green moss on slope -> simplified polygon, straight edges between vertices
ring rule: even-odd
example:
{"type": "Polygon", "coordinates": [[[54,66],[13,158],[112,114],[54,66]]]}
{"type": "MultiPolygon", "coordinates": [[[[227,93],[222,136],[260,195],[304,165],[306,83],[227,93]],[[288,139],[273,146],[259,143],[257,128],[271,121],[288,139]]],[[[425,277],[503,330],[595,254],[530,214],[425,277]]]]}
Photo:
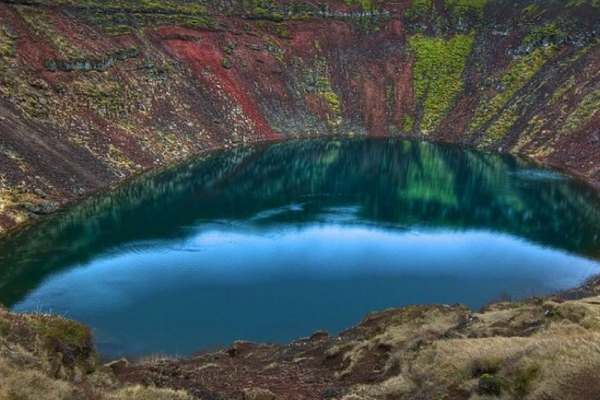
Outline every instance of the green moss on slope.
{"type": "Polygon", "coordinates": [[[29,316],[29,321],[32,327],[37,333],[43,337],[54,340],[58,340],[66,346],[73,346],[81,348],[90,347],[92,342],[90,330],[85,326],[73,321],[59,317],[46,317],[41,314],[34,314],[29,316]]]}
{"type": "Polygon", "coordinates": [[[272,20],[277,21],[281,21],[285,19],[285,16],[283,12],[275,2],[274,0],[244,0],[243,5],[246,15],[256,18],[272,20]]]}
{"type": "Polygon", "coordinates": [[[45,10],[35,7],[23,6],[21,7],[16,7],[15,9],[24,22],[25,22],[34,34],[52,44],[55,50],[66,57],[72,58],[77,57],[82,57],[86,54],[82,50],[73,45],[57,31],[54,23],[45,10]]]}
{"type": "Polygon", "coordinates": [[[553,93],[550,104],[555,104],[565,99],[568,92],[572,90],[575,85],[575,80],[574,76],[572,76],[564,83],[553,93]]]}
{"type": "Polygon", "coordinates": [[[351,6],[359,4],[361,8],[364,11],[368,11],[373,9],[373,5],[371,0],[342,0],[346,5],[351,6]]]}
{"type": "Polygon", "coordinates": [[[467,59],[471,51],[473,40],[473,35],[462,35],[458,34],[448,39],[437,37],[428,37],[421,35],[416,35],[409,38],[410,49],[415,54],[414,73],[414,86],[415,100],[423,105],[423,115],[420,127],[424,134],[431,134],[438,126],[452,106],[455,100],[462,90],[463,84],[462,75],[465,68],[467,59]]]}
{"type": "Polygon", "coordinates": [[[513,104],[505,110],[500,115],[490,126],[487,131],[487,140],[483,143],[489,143],[491,138],[492,139],[498,140],[503,138],[507,133],[510,128],[516,123],[520,116],[518,112],[519,102],[513,104]]]}
{"type": "Polygon", "coordinates": [[[92,25],[101,27],[107,35],[112,36],[127,35],[145,26],[168,25],[176,25],[194,28],[213,28],[218,26],[216,19],[209,17],[203,2],[197,1],[175,0],[78,0],[55,0],[61,4],[82,7],[84,11],[82,14],[86,22],[92,25]]]}
{"type": "Polygon", "coordinates": [[[14,55],[14,41],[4,30],[0,25],[0,57],[10,57],[14,55]]]}
{"type": "Polygon", "coordinates": [[[59,3],[73,5],[104,9],[105,10],[125,10],[143,12],[168,13],[191,14],[204,14],[206,10],[203,2],[197,1],[171,0],[59,0],[59,3]]]}
{"type": "Polygon", "coordinates": [[[590,121],[594,115],[600,111],[600,86],[583,98],[583,99],[575,109],[570,113],[560,131],[561,136],[568,134],[590,121]]]}
{"type": "Polygon", "coordinates": [[[330,79],[331,76],[329,66],[323,58],[316,61],[314,69],[307,69],[305,73],[304,82],[305,92],[315,92],[327,105],[329,109],[327,115],[327,123],[331,126],[339,126],[342,122],[342,111],[341,102],[337,94],[333,91],[330,79]]]}
{"type": "Polygon", "coordinates": [[[461,20],[467,18],[471,17],[475,17],[479,19],[483,16],[484,9],[488,2],[488,0],[447,0],[445,4],[450,13],[453,18],[461,20]]]}
{"type": "MultiPolygon", "coordinates": [[[[551,48],[545,49],[536,49],[530,54],[514,61],[508,70],[500,80],[495,96],[483,100],[476,110],[467,130],[467,134],[473,134],[485,128],[486,124],[495,118],[519,90],[523,88],[534,76],[546,62],[555,53],[555,49],[551,48]]],[[[508,116],[504,117],[500,116],[495,123],[494,128],[490,131],[490,135],[495,139],[503,137],[507,130],[514,121],[514,117],[508,116]]]]}
{"type": "Polygon", "coordinates": [[[405,114],[402,118],[402,131],[406,133],[409,133],[413,131],[414,127],[414,119],[411,115],[407,114],[405,114]]]}
{"type": "Polygon", "coordinates": [[[413,0],[410,6],[405,10],[403,15],[406,20],[410,22],[422,21],[423,20],[428,20],[434,10],[434,5],[432,0],[413,0]]]}
{"type": "Polygon", "coordinates": [[[559,44],[564,40],[566,35],[561,28],[559,28],[556,24],[553,23],[545,25],[533,27],[528,35],[524,39],[524,44],[534,44],[542,42],[546,42],[550,44],[559,44]]]}

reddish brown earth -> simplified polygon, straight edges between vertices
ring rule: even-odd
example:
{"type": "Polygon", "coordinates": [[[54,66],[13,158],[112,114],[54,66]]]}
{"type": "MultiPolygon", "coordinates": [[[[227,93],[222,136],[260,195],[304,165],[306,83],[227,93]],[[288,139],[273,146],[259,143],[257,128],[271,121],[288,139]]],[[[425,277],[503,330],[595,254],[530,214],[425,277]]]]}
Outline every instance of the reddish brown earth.
{"type": "MultiPolygon", "coordinates": [[[[224,351],[196,355],[187,359],[146,362],[130,365],[118,364],[113,368],[120,380],[132,384],[147,384],[185,390],[204,399],[229,399],[242,400],[249,397],[243,391],[254,388],[268,390],[278,399],[297,400],[341,398],[353,385],[381,382],[399,372],[397,367],[390,368],[388,364],[393,351],[398,351],[387,344],[380,344],[366,353],[359,364],[348,372],[343,372],[350,367],[350,360],[345,353],[358,343],[365,342],[383,331],[405,323],[426,324],[427,314],[440,312],[451,315],[457,325],[451,330],[457,330],[469,320],[471,311],[461,306],[429,306],[412,309],[396,309],[370,315],[363,322],[336,337],[324,332],[317,332],[313,336],[284,345],[237,342],[224,351]]],[[[414,338],[402,344],[410,350],[419,346],[418,341],[423,339],[414,338]]],[[[427,340],[437,339],[433,333],[427,340]]]]}
{"type": "MultiPolygon", "coordinates": [[[[534,3],[497,0],[469,2],[483,8],[459,8],[469,1],[372,1],[364,8],[357,2],[328,1],[326,13],[321,3],[283,1],[209,2],[190,10],[188,3],[172,0],[157,8],[145,2],[95,2],[91,0],[38,0],[25,2],[0,0],[0,229],[7,230],[32,217],[52,211],[64,203],[117,182],[127,176],[211,149],[253,141],[329,135],[350,136],[393,136],[458,143],[489,150],[518,153],[578,174],[598,185],[600,145],[598,138],[600,63],[596,35],[600,10],[594,2],[552,2],[534,3]],[[445,84],[440,77],[427,78],[425,97],[417,98],[415,89],[419,75],[414,72],[420,49],[410,49],[409,40],[420,35],[433,40],[449,40],[457,36],[473,36],[473,44],[459,78],[461,90],[436,100],[448,103],[437,111],[440,123],[431,135],[421,133],[423,115],[433,106],[426,101],[445,84]],[[529,67],[535,72],[511,89],[520,62],[538,51],[550,53],[539,65],[529,67]],[[486,124],[469,128],[478,109],[489,110],[486,124]],[[432,7],[415,15],[421,3],[432,7]]],[[[453,62],[450,56],[439,55],[438,65],[453,62]]]]}

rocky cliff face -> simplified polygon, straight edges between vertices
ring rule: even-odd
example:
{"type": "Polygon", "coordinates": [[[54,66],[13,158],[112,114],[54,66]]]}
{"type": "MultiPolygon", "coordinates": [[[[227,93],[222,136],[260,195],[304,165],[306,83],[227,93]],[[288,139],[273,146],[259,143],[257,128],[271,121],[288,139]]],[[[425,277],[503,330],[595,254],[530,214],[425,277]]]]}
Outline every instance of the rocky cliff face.
{"type": "Polygon", "coordinates": [[[587,177],[593,183],[599,182],[600,50],[598,43],[599,1],[423,0],[329,0],[325,2],[281,0],[209,0],[194,2],[182,0],[1,0],[0,11],[0,229],[6,230],[33,216],[53,211],[62,203],[118,181],[129,175],[210,149],[253,141],[329,135],[352,136],[395,136],[459,143],[484,149],[526,155],[587,177]]]}

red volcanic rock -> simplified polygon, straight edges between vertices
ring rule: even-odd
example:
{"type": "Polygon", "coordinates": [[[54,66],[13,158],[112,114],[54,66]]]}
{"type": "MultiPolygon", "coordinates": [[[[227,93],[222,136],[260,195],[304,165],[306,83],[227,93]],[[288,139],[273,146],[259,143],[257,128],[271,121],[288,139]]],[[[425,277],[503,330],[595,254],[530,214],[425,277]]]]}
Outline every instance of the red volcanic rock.
{"type": "Polygon", "coordinates": [[[203,5],[175,0],[151,7],[143,2],[90,2],[45,0],[38,2],[0,2],[0,174],[0,229],[7,230],[35,215],[30,212],[44,201],[64,203],[143,171],[209,150],[249,142],[318,136],[394,136],[456,143],[490,150],[517,153],[568,170],[597,184],[600,177],[598,131],[600,50],[594,44],[600,10],[587,2],[567,7],[566,2],[516,3],[509,0],[472,1],[460,8],[456,2],[366,1],[362,2],[277,0],[260,3],[206,1],[203,5]],[[453,38],[472,38],[472,45],[462,60],[452,48],[453,38]],[[439,50],[410,48],[411,39],[424,37],[439,50]],[[450,64],[458,66],[451,78],[434,72],[440,67],[450,72],[450,64]],[[428,57],[438,57],[429,64],[418,62],[428,57]]]}

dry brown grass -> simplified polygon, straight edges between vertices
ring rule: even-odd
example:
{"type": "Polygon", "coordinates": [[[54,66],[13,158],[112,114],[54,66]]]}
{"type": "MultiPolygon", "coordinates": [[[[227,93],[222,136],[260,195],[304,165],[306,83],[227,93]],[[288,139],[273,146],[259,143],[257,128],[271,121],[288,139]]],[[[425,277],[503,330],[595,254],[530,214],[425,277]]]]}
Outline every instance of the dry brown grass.
{"type": "Polygon", "coordinates": [[[105,400],[190,400],[194,399],[190,395],[183,391],[178,391],[167,389],[150,388],[139,386],[135,386],[122,389],[112,394],[106,395],[105,400]]]}
{"type": "MultiPolygon", "coordinates": [[[[463,307],[425,306],[386,311],[370,315],[350,337],[329,349],[329,356],[343,359],[338,377],[342,381],[374,360],[372,355],[385,348],[387,356],[383,358],[381,379],[369,384],[355,385],[341,400],[409,400],[430,399],[459,400],[600,400],[600,296],[568,301],[555,300],[492,304],[480,313],[474,313],[463,307]]],[[[193,398],[187,392],[138,386],[123,387],[115,378],[110,369],[96,364],[94,353],[89,351],[89,330],[75,323],[58,317],[38,315],[16,315],[0,308],[0,400],[189,400],[193,398]]]]}
{"type": "Polygon", "coordinates": [[[60,317],[37,314],[29,315],[19,315],[11,313],[0,307],[0,400],[192,400],[186,392],[137,386],[131,387],[121,387],[110,369],[97,364],[97,358],[92,346],[88,329],[79,324],[60,317]]]}
{"type": "MultiPolygon", "coordinates": [[[[600,297],[558,303],[550,301],[509,306],[491,306],[486,312],[471,315],[472,323],[461,329],[448,329],[454,313],[442,315],[438,321],[431,312],[427,323],[412,331],[418,336],[446,329],[447,334],[431,338],[416,349],[403,345],[414,327],[409,324],[390,327],[376,337],[375,341],[385,340],[395,344],[392,356],[400,363],[400,372],[381,382],[354,387],[342,400],[456,399],[483,400],[495,399],[562,400],[589,400],[600,399],[600,297]]],[[[354,347],[350,352],[354,365],[359,364],[364,350],[357,353],[354,347]]],[[[370,345],[363,342],[356,348],[365,349],[370,345]]]]}

